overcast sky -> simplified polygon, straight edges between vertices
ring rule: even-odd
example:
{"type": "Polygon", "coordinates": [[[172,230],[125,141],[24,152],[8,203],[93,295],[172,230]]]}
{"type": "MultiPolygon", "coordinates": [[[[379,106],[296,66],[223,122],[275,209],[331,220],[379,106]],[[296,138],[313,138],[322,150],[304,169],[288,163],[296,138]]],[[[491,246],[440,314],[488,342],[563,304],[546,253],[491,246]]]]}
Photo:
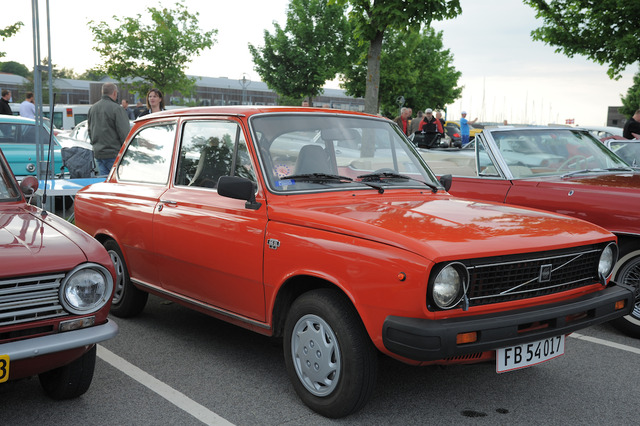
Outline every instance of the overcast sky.
{"type": "MultiPolygon", "coordinates": [[[[462,98],[447,107],[449,118],[458,119],[461,110],[467,110],[470,119],[478,117],[482,121],[501,121],[505,119],[513,123],[563,123],[572,117],[577,125],[605,125],[608,106],[621,106],[620,98],[632,84],[633,75],[638,71],[638,62],[626,69],[619,81],[610,80],[606,73],[606,67],[594,64],[581,57],[570,59],[554,52],[554,48],[531,40],[530,32],[538,26],[533,9],[516,0],[495,0],[490,3],[471,0],[460,0],[464,12],[454,20],[433,23],[433,27],[443,32],[444,44],[453,54],[455,68],[463,73],[459,83],[464,87],[462,98]]],[[[217,43],[188,66],[187,73],[192,75],[241,79],[244,75],[253,81],[258,80],[247,45],[262,46],[264,29],[273,32],[273,21],[286,25],[286,10],[289,0],[239,0],[231,3],[226,0],[186,0],[191,13],[198,12],[202,30],[218,29],[217,43]]],[[[55,65],[80,73],[100,63],[100,57],[92,50],[93,38],[87,24],[89,20],[110,22],[112,15],[124,16],[146,15],[146,6],[172,6],[175,1],[127,0],[111,0],[99,5],[82,0],[50,1],[51,37],[51,56],[55,65]]],[[[2,61],[14,60],[33,68],[33,39],[31,2],[23,1],[12,2],[10,10],[4,10],[2,27],[21,20],[25,25],[18,34],[1,43],[0,50],[8,54],[2,61]]],[[[45,23],[47,14],[45,0],[39,0],[42,57],[48,53],[45,23]]],[[[432,106],[426,105],[412,105],[414,111],[432,106]]]]}

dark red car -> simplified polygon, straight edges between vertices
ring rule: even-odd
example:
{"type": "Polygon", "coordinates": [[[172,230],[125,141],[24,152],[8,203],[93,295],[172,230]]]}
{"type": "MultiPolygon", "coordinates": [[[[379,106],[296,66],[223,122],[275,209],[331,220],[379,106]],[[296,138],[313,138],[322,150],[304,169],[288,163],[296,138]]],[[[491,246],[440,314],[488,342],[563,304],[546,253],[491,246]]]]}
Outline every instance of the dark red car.
{"type": "Polygon", "coordinates": [[[103,247],[87,234],[61,218],[28,204],[23,193],[32,194],[37,190],[38,180],[32,176],[26,177],[19,186],[0,150],[0,383],[37,375],[46,394],[56,400],[76,397],[86,392],[92,381],[96,357],[96,343],[112,338],[117,334],[118,326],[107,318],[113,294],[115,271],[109,256],[103,247]]]}
{"type": "Polygon", "coordinates": [[[629,165],[585,130],[563,127],[507,127],[486,129],[475,139],[475,150],[445,151],[422,151],[423,157],[438,175],[453,174],[450,192],[454,195],[472,199],[505,203],[541,209],[576,217],[600,225],[617,235],[621,253],[614,271],[614,281],[635,287],[637,303],[632,314],[614,321],[614,325],[633,336],[640,337],[640,172],[629,165]]]}

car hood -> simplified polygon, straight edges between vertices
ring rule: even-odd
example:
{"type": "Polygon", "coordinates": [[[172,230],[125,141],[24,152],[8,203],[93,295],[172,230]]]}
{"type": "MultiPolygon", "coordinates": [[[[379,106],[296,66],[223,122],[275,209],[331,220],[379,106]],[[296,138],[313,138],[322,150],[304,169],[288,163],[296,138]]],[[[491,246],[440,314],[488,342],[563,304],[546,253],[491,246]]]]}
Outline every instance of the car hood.
{"type": "Polygon", "coordinates": [[[41,274],[62,271],[67,271],[87,260],[87,256],[77,243],[78,237],[74,234],[78,233],[71,224],[62,225],[52,214],[48,214],[46,218],[42,218],[31,206],[18,206],[0,208],[0,239],[1,259],[0,278],[41,274]]]}
{"type": "Polygon", "coordinates": [[[348,203],[342,198],[325,197],[322,202],[312,201],[270,205],[269,219],[337,232],[394,246],[420,254],[435,262],[468,257],[481,257],[561,248],[611,239],[612,235],[602,228],[577,219],[545,212],[495,204],[458,199],[445,194],[414,196],[392,196],[387,193],[376,196],[360,196],[355,194],[348,203]]]}

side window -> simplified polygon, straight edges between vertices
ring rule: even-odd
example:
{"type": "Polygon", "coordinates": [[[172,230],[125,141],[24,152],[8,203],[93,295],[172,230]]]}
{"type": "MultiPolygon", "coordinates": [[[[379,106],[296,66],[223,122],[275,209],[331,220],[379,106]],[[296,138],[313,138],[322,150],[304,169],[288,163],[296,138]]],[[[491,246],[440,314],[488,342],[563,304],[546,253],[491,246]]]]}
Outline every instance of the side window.
{"type": "Polygon", "coordinates": [[[255,175],[251,163],[245,140],[240,126],[234,122],[214,120],[206,121],[188,121],[184,125],[180,150],[180,156],[176,178],[176,185],[181,185],[210,188],[216,188],[220,176],[240,176],[255,181],[255,175]]]}
{"type": "Polygon", "coordinates": [[[147,127],[140,131],[129,144],[117,168],[117,173],[119,180],[125,181],[158,184],[166,184],[168,180],[174,143],[176,125],[174,123],[147,127]]]}

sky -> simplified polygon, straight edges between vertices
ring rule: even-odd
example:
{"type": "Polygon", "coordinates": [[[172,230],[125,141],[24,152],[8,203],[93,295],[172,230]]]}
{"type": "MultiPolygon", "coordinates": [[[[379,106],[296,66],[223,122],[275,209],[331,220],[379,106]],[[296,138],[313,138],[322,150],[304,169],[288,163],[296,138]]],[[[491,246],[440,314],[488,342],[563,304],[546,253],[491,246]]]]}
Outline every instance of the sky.
{"type": "MultiPolygon", "coordinates": [[[[542,24],[535,17],[535,11],[518,0],[494,0],[489,4],[475,0],[461,0],[462,14],[452,20],[431,23],[435,30],[443,32],[444,47],[450,50],[454,58],[453,66],[462,73],[459,84],[464,87],[461,98],[447,106],[447,118],[458,119],[462,110],[467,111],[467,118],[488,121],[535,124],[563,123],[572,118],[577,125],[605,125],[608,106],[622,106],[620,99],[633,83],[633,75],[639,71],[638,62],[628,67],[619,80],[611,80],[606,73],[607,67],[596,64],[583,57],[568,58],[541,42],[532,42],[530,32],[542,24]]],[[[218,29],[217,42],[186,66],[187,75],[258,80],[247,45],[263,46],[264,30],[273,33],[275,21],[285,27],[288,0],[238,0],[231,6],[227,0],[185,0],[190,13],[199,12],[198,20],[203,31],[218,29]]],[[[78,74],[100,63],[100,56],[92,50],[93,37],[87,22],[111,22],[111,16],[130,17],[140,14],[145,18],[147,7],[172,7],[177,1],[137,0],[112,0],[98,6],[84,0],[49,0],[49,7],[52,61],[59,68],[71,68],[78,74]]],[[[7,54],[1,61],[17,61],[32,69],[34,45],[31,2],[23,0],[12,3],[11,8],[3,13],[3,27],[21,20],[25,25],[17,35],[0,42],[0,50],[7,54]]],[[[46,0],[38,0],[40,21],[40,49],[43,57],[48,55],[46,20],[46,0]]],[[[425,105],[410,105],[415,111],[433,106],[425,105]]],[[[332,81],[326,87],[338,88],[338,82],[332,81]]]]}

